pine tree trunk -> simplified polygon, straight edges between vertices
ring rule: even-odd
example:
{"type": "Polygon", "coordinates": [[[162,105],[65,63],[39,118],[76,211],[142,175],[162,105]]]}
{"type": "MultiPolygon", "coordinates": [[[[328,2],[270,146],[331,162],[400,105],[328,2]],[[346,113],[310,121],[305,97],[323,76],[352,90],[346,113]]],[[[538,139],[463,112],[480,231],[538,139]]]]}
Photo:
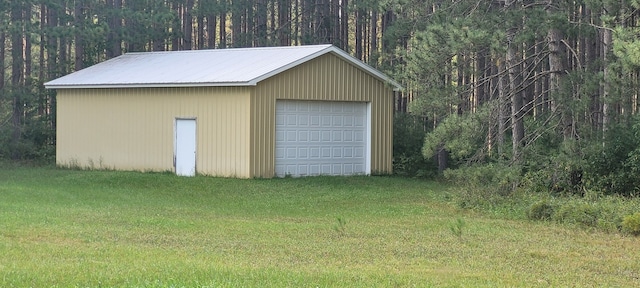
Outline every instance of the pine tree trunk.
{"type": "Polygon", "coordinates": [[[256,46],[261,47],[266,46],[267,40],[267,0],[256,0],[256,15],[255,19],[256,25],[256,40],[255,42],[256,46]]]}
{"type": "Polygon", "coordinates": [[[83,61],[84,53],[84,41],[82,36],[83,22],[83,1],[76,1],[74,9],[74,20],[76,29],[75,36],[75,50],[74,67],[76,71],[80,70],[85,67],[83,61]]]}
{"type": "Polygon", "coordinates": [[[348,5],[348,1],[350,0],[342,0],[341,2],[340,13],[340,33],[341,37],[340,48],[345,51],[349,52],[349,28],[348,5]]]}
{"type": "Polygon", "coordinates": [[[233,0],[231,5],[232,5],[231,17],[232,41],[232,47],[242,47],[241,39],[242,29],[242,19],[243,9],[240,0],[233,0]]]}
{"type": "MultiPolygon", "coordinates": [[[[570,107],[568,107],[568,103],[569,99],[562,100],[558,95],[562,86],[563,76],[565,70],[563,61],[565,58],[564,47],[562,43],[563,34],[558,28],[552,27],[548,32],[547,36],[549,51],[549,93],[554,99],[560,110],[563,137],[565,141],[573,137],[573,119],[570,107]]],[[[547,14],[552,15],[555,11],[550,7],[554,7],[550,4],[547,14]]]]}
{"type": "MultiPolygon", "coordinates": [[[[6,58],[5,54],[6,52],[6,35],[5,31],[0,31],[0,43],[2,47],[0,50],[0,67],[6,67],[6,62],[5,64],[6,58]]],[[[5,69],[0,69],[0,93],[4,94],[3,92],[5,85],[5,69]]],[[[1,102],[4,98],[0,97],[0,107],[2,107],[2,102],[1,102]]]]}
{"type": "Polygon", "coordinates": [[[207,26],[207,46],[210,50],[215,48],[216,38],[216,16],[214,13],[210,13],[210,14],[206,16],[207,26]]]}
{"type": "Polygon", "coordinates": [[[205,16],[201,14],[200,14],[196,16],[197,22],[197,41],[196,46],[198,50],[204,49],[205,45],[205,16]]]}
{"type": "Polygon", "coordinates": [[[331,32],[330,32],[329,6],[329,0],[316,0],[314,15],[315,38],[313,42],[315,44],[325,44],[330,42],[330,38],[331,32]]]}
{"type": "Polygon", "coordinates": [[[437,155],[438,171],[441,175],[448,167],[448,153],[446,149],[445,150],[444,145],[441,145],[438,149],[437,155]]]}
{"type": "Polygon", "coordinates": [[[302,9],[301,26],[301,41],[302,45],[306,45],[313,44],[313,36],[314,28],[312,18],[313,13],[315,4],[315,0],[300,0],[302,4],[301,11],[302,9]]]}
{"type": "MultiPolygon", "coordinates": [[[[509,85],[508,80],[508,76],[499,76],[498,83],[498,88],[497,119],[498,125],[497,138],[496,145],[498,154],[501,158],[504,152],[506,127],[507,112],[506,111],[506,105],[508,102],[508,89],[509,85]]],[[[503,75],[507,72],[506,64],[501,63],[499,68],[499,75],[503,75]]]]}
{"type": "MultiPolygon", "coordinates": [[[[45,70],[46,72],[45,55],[45,48],[48,44],[45,32],[46,28],[47,14],[47,8],[45,4],[40,4],[40,23],[39,31],[40,35],[39,40],[40,40],[39,59],[39,74],[38,78],[41,83],[46,82],[46,78],[45,70]]],[[[42,115],[42,110],[39,110],[39,115],[42,115]]],[[[1,79],[5,79],[2,76],[1,79]]],[[[4,44],[4,41],[1,42],[4,44]]],[[[5,69],[0,69],[1,70],[5,69]]]]}
{"type": "Polygon", "coordinates": [[[287,46],[291,45],[291,6],[292,4],[290,0],[281,0],[278,5],[278,33],[279,45],[283,46],[287,46]]]}
{"type": "Polygon", "coordinates": [[[181,31],[183,31],[181,22],[182,14],[182,5],[177,2],[172,3],[172,8],[175,14],[179,18],[174,20],[172,25],[171,50],[176,51],[182,50],[182,42],[181,31]]]}
{"type": "Polygon", "coordinates": [[[331,30],[332,31],[331,42],[337,47],[342,47],[341,29],[340,16],[340,0],[330,0],[331,30]]]}
{"type": "Polygon", "coordinates": [[[250,47],[255,46],[256,41],[254,32],[255,30],[255,24],[253,8],[253,1],[244,1],[243,10],[243,36],[244,34],[243,40],[243,47],[250,47]]]}
{"type": "Polygon", "coordinates": [[[370,29],[370,39],[369,60],[369,64],[375,67],[378,65],[378,40],[377,42],[378,34],[378,12],[374,10],[371,12],[370,29]]]}
{"type": "Polygon", "coordinates": [[[183,6],[183,29],[184,33],[183,38],[183,45],[182,50],[193,50],[193,18],[192,11],[194,3],[194,0],[185,0],[185,6],[183,6]]]}
{"type": "Polygon", "coordinates": [[[362,8],[360,7],[356,7],[355,16],[355,55],[354,55],[357,59],[362,60],[363,60],[364,53],[363,48],[364,43],[363,42],[363,30],[364,26],[363,22],[364,17],[363,15],[364,13],[362,8]]]}
{"type": "MultiPolygon", "coordinates": [[[[590,120],[592,129],[595,131],[601,131],[602,128],[601,123],[601,111],[600,107],[601,105],[599,89],[591,95],[591,101],[590,112],[591,118],[590,120]]],[[[585,69],[589,69],[589,66],[597,62],[598,37],[594,37],[590,35],[586,35],[584,40],[585,44],[585,61],[584,63],[585,69]]],[[[590,23],[588,24],[593,24],[594,16],[591,9],[585,8],[584,13],[584,17],[590,23]]]]}
{"type": "Polygon", "coordinates": [[[610,73],[609,62],[611,57],[610,55],[612,48],[612,30],[604,28],[606,29],[602,29],[602,50],[603,79],[604,79],[602,95],[602,128],[604,133],[608,130],[609,122],[609,100],[610,96],[609,96],[611,88],[610,85],[610,73]]]}
{"type": "MultiPolygon", "coordinates": [[[[120,16],[122,7],[122,0],[106,0],[107,9],[111,10],[111,16],[109,17],[108,24],[109,30],[107,36],[107,41],[106,58],[112,58],[118,56],[122,54],[122,39],[120,35],[121,29],[121,20],[120,16]]],[[[52,21],[51,17],[49,20],[52,21]]]]}
{"type": "Polygon", "coordinates": [[[534,61],[538,64],[534,67],[535,71],[533,75],[535,79],[533,95],[534,99],[534,110],[533,108],[534,120],[541,114],[545,112],[545,104],[543,94],[544,94],[543,87],[544,78],[542,61],[541,60],[540,54],[542,50],[542,45],[536,36],[536,44],[534,48],[534,54],[536,55],[534,61]]]}
{"type": "Polygon", "coordinates": [[[14,27],[11,31],[11,56],[12,60],[11,69],[12,113],[11,158],[15,160],[20,159],[19,145],[21,141],[22,129],[22,123],[23,105],[22,100],[24,73],[23,41],[24,37],[23,33],[24,23],[22,1],[12,2],[10,15],[11,21],[14,27]]]}
{"type": "Polygon", "coordinates": [[[508,43],[505,61],[507,66],[506,68],[508,77],[508,89],[507,94],[510,98],[511,109],[510,118],[512,137],[512,161],[519,161],[520,159],[521,147],[523,143],[524,135],[524,129],[522,113],[523,103],[522,94],[517,92],[519,86],[519,74],[516,44],[511,40],[514,39],[517,27],[507,30],[507,41],[508,43]]]}
{"type": "Polygon", "coordinates": [[[32,8],[31,3],[25,3],[23,13],[23,21],[25,22],[23,31],[24,43],[24,49],[23,53],[24,57],[24,78],[26,89],[29,89],[32,84],[31,82],[32,66],[32,39],[30,36],[31,31],[28,31],[28,24],[31,20],[30,18],[32,14],[32,8]]]}
{"type": "Polygon", "coordinates": [[[472,83],[474,85],[473,90],[473,96],[470,109],[472,112],[476,112],[478,107],[485,102],[485,88],[486,86],[484,81],[485,77],[484,72],[486,68],[486,56],[482,47],[479,52],[476,53],[476,59],[474,62],[474,73],[472,83]]]}
{"type": "Polygon", "coordinates": [[[226,26],[227,13],[226,12],[227,10],[226,5],[226,0],[218,0],[225,4],[223,9],[220,14],[219,35],[219,48],[225,48],[227,47],[226,26]]]}

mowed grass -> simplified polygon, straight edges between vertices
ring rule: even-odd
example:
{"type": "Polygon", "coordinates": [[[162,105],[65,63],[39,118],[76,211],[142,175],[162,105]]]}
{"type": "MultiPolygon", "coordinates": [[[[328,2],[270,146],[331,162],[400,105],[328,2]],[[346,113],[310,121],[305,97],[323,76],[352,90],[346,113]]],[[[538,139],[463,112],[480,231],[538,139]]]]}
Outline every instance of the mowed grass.
{"type": "Polygon", "coordinates": [[[459,209],[449,201],[451,192],[444,185],[419,180],[384,177],[318,177],[298,179],[241,180],[206,177],[182,178],[169,174],[103,171],[81,171],[16,166],[0,168],[0,287],[387,287],[502,287],[507,286],[640,287],[640,238],[593,232],[543,223],[499,219],[459,209]]]}

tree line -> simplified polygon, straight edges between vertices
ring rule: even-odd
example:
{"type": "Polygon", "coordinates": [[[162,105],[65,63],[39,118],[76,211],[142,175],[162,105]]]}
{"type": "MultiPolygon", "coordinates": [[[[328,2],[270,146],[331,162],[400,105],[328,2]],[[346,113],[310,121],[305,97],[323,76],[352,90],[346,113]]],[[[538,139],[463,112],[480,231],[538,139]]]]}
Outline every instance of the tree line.
{"type": "Polygon", "coordinates": [[[447,164],[462,167],[499,167],[514,175],[497,177],[499,183],[507,179],[512,188],[527,185],[582,194],[586,188],[628,195],[640,192],[639,177],[632,172],[639,168],[640,127],[637,120],[640,48],[638,23],[640,2],[619,0],[579,1],[553,0],[505,0],[500,1],[428,1],[419,4],[423,13],[411,13],[406,21],[414,23],[400,75],[407,85],[412,110],[428,118],[431,131],[426,135],[422,148],[424,156],[435,156],[442,170],[447,164]]]}
{"type": "Polygon", "coordinates": [[[372,0],[122,0],[0,0],[0,40],[5,48],[0,51],[0,92],[0,127],[1,157],[15,159],[51,157],[55,142],[55,92],[44,90],[42,83],[128,52],[139,51],[168,51],[198,49],[220,49],[233,47],[282,46],[331,43],[364,61],[377,62],[383,50],[393,49],[392,44],[381,40],[397,16],[390,7],[397,4],[372,0]]]}
{"type": "MultiPolygon", "coordinates": [[[[395,130],[410,129],[415,143],[395,143],[407,151],[397,151],[398,169],[430,170],[423,158],[435,160],[440,169],[496,163],[525,175],[534,171],[548,171],[549,186],[572,186],[581,177],[606,178],[604,166],[624,174],[640,165],[633,156],[640,141],[640,126],[637,122],[640,51],[638,21],[640,1],[632,0],[188,0],[0,0],[0,40],[5,48],[0,51],[0,92],[0,127],[1,157],[19,159],[51,157],[55,141],[55,92],[43,90],[44,82],[130,51],[156,51],[265,46],[281,46],[331,43],[388,74],[404,85],[406,89],[396,98],[396,109],[414,117],[395,130]]],[[[625,186],[610,179],[603,182],[602,187],[625,186]]]]}

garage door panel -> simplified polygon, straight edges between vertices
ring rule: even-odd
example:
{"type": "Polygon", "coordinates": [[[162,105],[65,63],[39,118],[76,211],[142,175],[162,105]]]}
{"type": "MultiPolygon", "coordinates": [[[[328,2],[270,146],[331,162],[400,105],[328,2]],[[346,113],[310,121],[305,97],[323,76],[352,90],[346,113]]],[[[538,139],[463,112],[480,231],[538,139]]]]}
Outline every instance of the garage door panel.
{"type": "Polygon", "coordinates": [[[320,127],[320,126],[321,120],[320,122],[321,117],[318,115],[310,115],[310,126],[315,127],[320,127]]]}
{"type": "Polygon", "coordinates": [[[309,131],[299,131],[298,134],[298,141],[301,142],[309,142],[309,131]]]}
{"type": "Polygon", "coordinates": [[[348,158],[353,158],[354,156],[353,151],[353,147],[345,147],[343,151],[343,157],[348,158]]]}
{"type": "Polygon", "coordinates": [[[309,126],[309,116],[307,115],[299,115],[298,118],[298,125],[301,126],[309,126]]]}
{"type": "Polygon", "coordinates": [[[275,150],[275,154],[276,162],[278,162],[278,160],[283,159],[285,154],[285,149],[283,148],[276,148],[275,150]]]}
{"type": "Polygon", "coordinates": [[[313,159],[319,159],[321,155],[320,152],[320,147],[311,147],[310,150],[310,158],[313,159]]]}
{"type": "Polygon", "coordinates": [[[330,128],[332,127],[332,117],[327,115],[328,116],[322,116],[322,120],[321,127],[330,128]]]}
{"type": "Polygon", "coordinates": [[[298,151],[298,157],[301,159],[308,159],[309,157],[309,149],[307,148],[299,148],[298,151]]]}
{"type": "Polygon", "coordinates": [[[341,130],[333,130],[332,133],[332,141],[334,142],[338,142],[342,141],[342,135],[343,131],[341,130]]]}
{"type": "Polygon", "coordinates": [[[332,128],[338,127],[342,127],[343,125],[343,118],[347,116],[338,115],[340,116],[333,116],[333,119],[332,128]]]}
{"type": "Polygon", "coordinates": [[[354,139],[353,135],[353,131],[351,130],[347,130],[343,132],[343,141],[346,142],[352,142],[354,139]]]}
{"type": "Polygon", "coordinates": [[[329,147],[321,147],[321,158],[328,159],[332,158],[331,157],[331,148],[329,147]]]}
{"type": "Polygon", "coordinates": [[[367,111],[366,103],[358,102],[333,102],[281,100],[276,103],[276,122],[276,175],[281,176],[290,175],[295,176],[318,175],[322,174],[337,175],[366,174],[366,145],[367,124],[365,120],[367,111]]]}
{"type": "Polygon", "coordinates": [[[355,117],[346,117],[344,120],[344,126],[347,127],[353,127],[355,122],[355,117]]]}
{"type": "Polygon", "coordinates": [[[360,147],[354,147],[354,157],[359,158],[361,158],[365,157],[365,149],[360,147]]]}

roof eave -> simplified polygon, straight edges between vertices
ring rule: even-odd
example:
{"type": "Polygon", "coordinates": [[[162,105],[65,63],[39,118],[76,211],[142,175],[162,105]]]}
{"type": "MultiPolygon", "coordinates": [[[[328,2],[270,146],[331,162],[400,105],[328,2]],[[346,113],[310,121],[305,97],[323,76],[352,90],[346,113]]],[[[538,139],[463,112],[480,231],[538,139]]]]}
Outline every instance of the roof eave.
{"type": "Polygon", "coordinates": [[[155,83],[133,84],[89,84],[79,85],[49,84],[45,83],[44,85],[46,89],[87,89],[118,88],[174,88],[197,87],[221,87],[244,86],[255,86],[257,83],[247,82],[220,82],[216,83],[155,83]]]}

